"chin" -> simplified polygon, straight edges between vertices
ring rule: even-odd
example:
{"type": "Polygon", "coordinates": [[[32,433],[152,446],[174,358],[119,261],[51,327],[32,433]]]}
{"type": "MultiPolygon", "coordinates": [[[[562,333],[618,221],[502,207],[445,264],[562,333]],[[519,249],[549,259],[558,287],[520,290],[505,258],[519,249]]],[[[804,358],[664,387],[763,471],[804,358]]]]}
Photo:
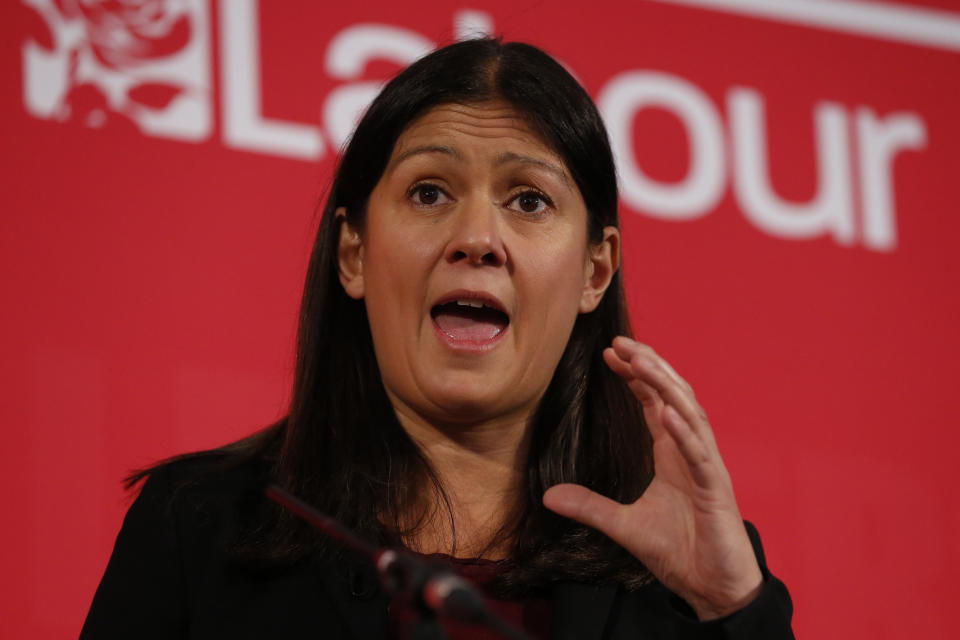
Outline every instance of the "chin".
{"type": "Polygon", "coordinates": [[[492,380],[456,380],[459,376],[454,375],[444,381],[441,387],[425,393],[430,404],[436,408],[445,422],[472,422],[493,418],[510,412],[502,404],[507,390],[491,384],[492,380]]]}

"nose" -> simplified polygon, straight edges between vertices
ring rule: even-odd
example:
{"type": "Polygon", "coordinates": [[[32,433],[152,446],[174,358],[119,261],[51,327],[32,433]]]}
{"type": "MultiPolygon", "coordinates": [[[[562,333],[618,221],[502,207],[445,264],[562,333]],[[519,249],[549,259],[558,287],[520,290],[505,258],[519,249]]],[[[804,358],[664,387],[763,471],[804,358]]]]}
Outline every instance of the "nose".
{"type": "Polygon", "coordinates": [[[463,261],[471,265],[480,266],[503,266],[506,262],[506,251],[500,229],[501,220],[496,206],[488,201],[484,202],[482,198],[472,202],[466,202],[452,221],[454,226],[452,235],[445,253],[446,259],[451,263],[463,261]]]}

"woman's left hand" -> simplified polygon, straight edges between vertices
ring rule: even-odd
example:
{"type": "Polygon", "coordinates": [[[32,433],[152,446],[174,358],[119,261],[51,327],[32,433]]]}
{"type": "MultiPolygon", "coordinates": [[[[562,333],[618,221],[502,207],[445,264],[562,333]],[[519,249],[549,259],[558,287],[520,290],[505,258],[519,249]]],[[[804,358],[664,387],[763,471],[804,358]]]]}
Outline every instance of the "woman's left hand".
{"type": "Polygon", "coordinates": [[[565,484],[550,488],[544,495],[544,504],[557,513],[602,531],[637,557],[661,583],[688,602],[701,620],[720,618],[745,606],[759,594],[763,578],[734,497],[731,480],[722,460],[705,413],[696,400],[692,388],[650,347],[625,337],[618,337],[602,356],[611,369],[625,380],[640,402],[653,439],[655,476],[643,495],[632,504],[621,504],[579,485],[565,484]]]}

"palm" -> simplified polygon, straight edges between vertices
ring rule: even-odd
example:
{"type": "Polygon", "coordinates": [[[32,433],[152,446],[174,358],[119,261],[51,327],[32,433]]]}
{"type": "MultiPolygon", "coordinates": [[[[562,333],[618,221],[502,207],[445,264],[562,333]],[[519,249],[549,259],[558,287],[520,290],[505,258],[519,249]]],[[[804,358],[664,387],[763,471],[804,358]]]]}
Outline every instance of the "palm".
{"type": "Polygon", "coordinates": [[[549,489],[543,501],[553,510],[603,531],[641,560],[664,585],[687,600],[702,618],[717,617],[743,606],[758,591],[761,577],[734,498],[732,486],[705,416],[688,384],[648,347],[621,337],[603,354],[609,366],[625,380],[642,405],[653,440],[655,476],[644,494],[632,504],[622,505],[578,485],[562,485],[549,489]]]}

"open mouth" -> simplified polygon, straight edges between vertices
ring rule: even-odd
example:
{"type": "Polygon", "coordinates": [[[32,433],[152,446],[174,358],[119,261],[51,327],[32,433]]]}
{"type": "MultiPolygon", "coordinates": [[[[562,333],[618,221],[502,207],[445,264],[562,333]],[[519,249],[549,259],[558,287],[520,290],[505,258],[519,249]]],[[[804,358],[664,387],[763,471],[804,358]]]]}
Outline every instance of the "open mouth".
{"type": "Polygon", "coordinates": [[[494,340],[506,329],[509,323],[509,316],[503,311],[492,306],[485,301],[474,299],[457,299],[433,306],[431,316],[439,329],[454,342],[475,343],[485,343],[494,340]]]}

